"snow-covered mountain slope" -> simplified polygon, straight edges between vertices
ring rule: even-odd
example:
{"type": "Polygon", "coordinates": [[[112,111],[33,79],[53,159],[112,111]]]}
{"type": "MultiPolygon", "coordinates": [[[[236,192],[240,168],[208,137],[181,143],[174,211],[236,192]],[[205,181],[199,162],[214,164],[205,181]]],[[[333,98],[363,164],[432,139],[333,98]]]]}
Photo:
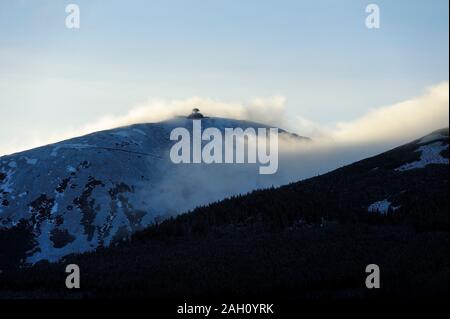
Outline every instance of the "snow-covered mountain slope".
{"type": "MultiPolygon", "coordinates": [[[[32,241],[25,256],[26,262],[33,263],[43,259],[55,261],[68,254],[88,251],[101,246],[107,246],[158,220],[228,196],[272,185],[269,177],[265,178],[257,175],[257,164],[232,165],[228,166],[199,164],[193,165],[174,165],[169,158],[170,147],[176,142],[170,140],[170,133],[174,127],[184,127],[192,131],[192,120],[181,117],[158,123],[134,125],[96,133],[0,158],[0,228],[8,229],[20,226],[31,233],[32,241]]],[[[201,128],[216,127],[222,131],[226,128],[268,127],[257,123],[217,118],[203,118],[201,128]]],[[[283,131],[281,135],[302,139],[283,131]]]]}

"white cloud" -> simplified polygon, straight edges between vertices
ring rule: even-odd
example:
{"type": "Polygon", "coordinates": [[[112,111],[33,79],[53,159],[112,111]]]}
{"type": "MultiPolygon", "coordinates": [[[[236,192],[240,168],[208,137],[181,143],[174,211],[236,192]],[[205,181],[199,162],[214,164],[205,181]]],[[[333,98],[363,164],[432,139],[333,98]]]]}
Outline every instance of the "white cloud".
{"type": "Polygon", "coordinates": [[[142,104],[131,108],[129,112],[121,116],[105,116],[94,122],[85,125],[77,129],[69,130],[48,136],[40,136],[32,133],[30,139],[23,141],[12,139],[7,143],[3,142],[3,144],[0,148],[0,154],[8,154],[59,141],[87,134],[98,131],[139,123],[148,123],[162,121],[178,115],[189,115],[193,107],[198,107],[201,111],[210,116],[229,118],[253,120],[258,122],[281,126],[284,118],[285,104],[285,97],[276,96],[271,98],[255,98],[246,103],[232,102],[225,102],[212,99],[208,99],[197,97],[193,97],[182,100],[174,100],[152,99],[142,104]]]}
{"type": "Polygon", "coordinates": [[[390,144],[408,141],[435,130],[449,125],[449,83],[445,82],[428,89],[424,95],[391,105],[374,109],[362,117],[348,122],[338,123],[333,127],[325,127],[301,117],[293,121],[286,116],[286,97],[279,96],[268,98],[255,98],[246,103],[238,102],[227,102],[198,97],[193,97],[182,100],[174,100],[152,99],[145,103],[131,108],[129,112],[122,116],[106,116],[75,130],[70,130],[49,136],[40,136],[33,133],[29,140],[21,141],[11,139],[8,143],[4,142],[0,150],[0,154],[6,154],[102,130],[138,123],[155,122],[167,119],[177,115],[187,115],[193,107],[198,107],[204,113],[211,116],[249,120],[283,127],[304,135],[309,135],[318,140],[336,144],[349,144],[353,145],[389,142],[390,144]]]}
{"type": "Polygon", "coordinates": [[[422,96],[388,106],[381,107],[371,111],[361,118],[345,123],[338,123],[336,127],[332,132],[332,137],[339,142],[354,143],[369,143],[392,139],[399,140],[413,139],[429,133],[434,130],[449,126],[449,83],[445,82],[428,89],[426,93],[422,96]]]}
{"type": "Polygon", "coordinates": [[[149,100],[147,103],[134,107],[124,116],[113,117],[109,116],[101,119],[97,122],[85,126],[81,131],[90,132],[116,127],[139,123],[162,121],[178,115],[188,115],[195,106],[209,116],[252,120],[270,124],[282,123],[284,117],[285,103],[285,98],[278,96],[267,99],[255,98],[248,103],[230,102],[225,102],[197,97],[194,97],[183,100],[174,100],[170,101],[158,99],[149,100]]]}

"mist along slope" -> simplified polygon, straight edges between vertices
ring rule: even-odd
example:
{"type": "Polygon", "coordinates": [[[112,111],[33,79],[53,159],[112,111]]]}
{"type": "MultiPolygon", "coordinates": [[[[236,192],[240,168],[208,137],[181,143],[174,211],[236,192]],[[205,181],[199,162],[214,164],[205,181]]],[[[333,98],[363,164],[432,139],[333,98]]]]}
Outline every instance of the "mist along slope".
{"type": "MultiPolygon", "coordinates": [[[[170,140],[170,132],[177,127],[183,127],[192,132],[192,120],[181,117],[159,123],[141,124],[100,132],[0,158],[0,230],[5,234],[0,245],[7,245],[12,236],[7,229],[19,234],[15,246],[0,254],[4,256],[0,265],[0,269],[5,268],[1,264],[34,263],[43,259],[55,261],[68,254],[84,252],[119,241],[159,219],[214,201],[233,195],[272,185],[270,179],[254,178],[258,176],[256,165],[233,165],[219,168],[206,165],[175,165],[170,161],[169,150],[175,142],[170,140]],[[210,180],[222,180],[214,184],[210,180]]],[[[219,118],[203,118],[202,123],[203,128],[216,127],[224,133],[225,128],[266,128],[264,124],[219,118]]],[[[285,137],[295,136],[283,131],[285,137]]],[[[302,139],[295,135],[296,140],[302,139]]]]}
{"type": "Polygon", "coordinates": [[[448,129],[444,129],[382,154],[347,166],[324,175],[278,188],[256,191],[248,195],[235,197],[199,208],[136,233],[130,240],[89,253],[67,257],[57,264],[40,263],[31,269],[11,269],[4,272],[1,296],[64,297],[130,297],[167,299],[197,297],[217,298],[222,301],[228,297],[324,298],[383,297],[448,297],[449,263],[448,217],[449,213],[448,129]],[[76,292],[69,291],[64,287],[65,265],[76,262],[82,269],[83,288],[76,292]],[[366,266],[374,263],[380,266],[382,289],[369,290],[365,288],[366,266]]]}

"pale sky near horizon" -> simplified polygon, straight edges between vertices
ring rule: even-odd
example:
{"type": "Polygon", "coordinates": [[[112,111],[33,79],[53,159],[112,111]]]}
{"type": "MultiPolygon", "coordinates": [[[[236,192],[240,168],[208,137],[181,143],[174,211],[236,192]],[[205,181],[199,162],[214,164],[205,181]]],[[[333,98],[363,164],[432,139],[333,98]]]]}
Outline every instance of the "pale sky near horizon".
{"type": "Polygon", "coordinates": [[[288,0],[217,0],[154,0],[150,1],[88,0],[57,1],[53,0],[0,0],[0,155],[31,145],[33,140],[76,129],[108,115],[121,116],[149,99],[180,100],[195,96],[230,103],[245,103],[254,98],[285,97],[287,117],[301,116],[323,125],[352,120],[362,116],[374,108],[397,103],[425,94],[426,88],[449,80],[448,0],[374,0],[370,1],[354,0],[335,1],[331,0],[300,1],[288,0]],[[78,31],[65,28],[65,6],[70,3],[78,4],[81,10],[81,27],[78,31]],[[381,29],[365,28],[366,6],[370,3],[377,3],[381,11],[381,29]]]}

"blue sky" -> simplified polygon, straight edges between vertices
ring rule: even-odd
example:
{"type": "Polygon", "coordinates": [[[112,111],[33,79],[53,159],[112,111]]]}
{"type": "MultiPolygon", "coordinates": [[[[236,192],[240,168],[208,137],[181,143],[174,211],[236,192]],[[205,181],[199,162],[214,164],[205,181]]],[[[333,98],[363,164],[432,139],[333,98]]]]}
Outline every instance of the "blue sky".
{"type": "Polygon", "coordinates": [[[0,0],[0,142],[0,155],[10,150],[11,142],[15,145],[38,138],[76,128],[107,115],[121,115],[150,98],[183,99],[195,96],[229,102],[244,102],[255,97],[266,98],[283,95],[286,99],[286,111],[289,117],[301,116],[324,125],[355,119],[367,113],[370,109],[399,102],[424,93],[426,88],[449,79],[448,0],[344,1],[231,0],[147,1],[90,0],[86,1],[24,0],[0,0]],[[81,30],[65,29],[65,6],[70,3],[79,4],[81,11],[81,30]],[[381,28],[376,30],[365,28],[366,6],[370,3],[378,4],[381,11],[381,28]]]}

